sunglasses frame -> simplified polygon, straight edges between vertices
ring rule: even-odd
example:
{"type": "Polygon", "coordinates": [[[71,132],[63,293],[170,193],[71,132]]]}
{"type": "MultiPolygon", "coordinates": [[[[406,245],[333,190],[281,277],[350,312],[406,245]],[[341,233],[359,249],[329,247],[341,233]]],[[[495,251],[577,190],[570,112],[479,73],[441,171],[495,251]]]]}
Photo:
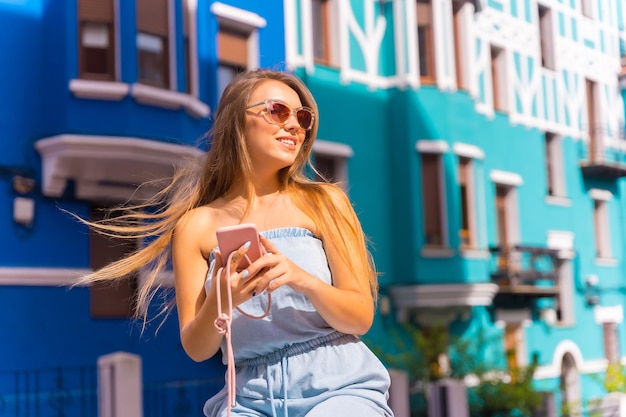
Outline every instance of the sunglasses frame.
{"type": "Polygon", "coordinates": [[[259,102],[249,105],[244,109],[248,110],[261,105],[265,105],[265,109],[261,113],[263,114],[263,118],[269,123],[278,126],[283,127],[288,121],[290,117],[294,116],[298,123],[299,128],[306,131],[311,130],[314,124],[315,118],[315,114],[313,110],[307,106],[303,106],[296,109],[293,108],[283,101],[278,99],[266,99],[259,102]],[[272,120],[269,107],[271,103],[276,103],[285,106],[290,112],[288,117],[282,123],[272,120]],[[306,128],[301,125],[297,115],[297,111],[305,110],[310,112],[311,118],[310,126],[306,128]]]}

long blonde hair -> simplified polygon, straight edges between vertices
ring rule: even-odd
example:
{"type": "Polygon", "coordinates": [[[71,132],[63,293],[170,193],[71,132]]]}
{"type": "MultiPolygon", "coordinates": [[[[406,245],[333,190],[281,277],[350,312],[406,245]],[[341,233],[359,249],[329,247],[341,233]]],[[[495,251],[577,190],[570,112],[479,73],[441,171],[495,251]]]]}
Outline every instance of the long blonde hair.
{"type": "MultiPolygon", "coordinates": [[[[301,80],[289,73],[264,69],[257,69],[240,74],[225,89],[215,114],[214,124],[208,135],[211,140],[210,149],[201,160],[187,165],[177,171],[166,186],[149,199],[141,203],[114,208],[123,214],[95,222],[81,220],[98,233],[110,236],[132,239],[145,239],[145,245],[129,255],[79,279],[79,284],[120,279],[138,271],[142,272],[136,300],[135,314],[147,320],[148,307],[155,295],[162,288],[162,282],[156,278],[167,266],[170,260],[172,237],[178,222],[184,214],[193,209],[210,203],[225,194],[235,182],[243,180],[247,187],[248,202],[251,201],[253,191],[249,185],[253,173],[245,142],[245,108],[253,91],[264,81],[273,80],[283,82],[297,93],[303,105],[309,107],[318,115],[317,105],[311,93],[301,80]]],[[[306,166],[313,168],[310,159],[313,144],[318,128],[318,116],[312,129],[308,131],[301,149],[294,163],[279,173],[281,188],[291,194],[296,205],[313,220],[323,241],[333,241],[338,248],[341,257],[356,277],[367,277],[375,300],[377,292],[377,276],[367,248],[367,241],[357,217],[345,194],[337,185],[311,180],[304,173],[306,166]],[[335,202],[337,198],[346,199],[347,210],[339,210],[335,202]]],[[[168,316],[174,301],[171,297],[162,307],[158,314],[168,316]]]]}

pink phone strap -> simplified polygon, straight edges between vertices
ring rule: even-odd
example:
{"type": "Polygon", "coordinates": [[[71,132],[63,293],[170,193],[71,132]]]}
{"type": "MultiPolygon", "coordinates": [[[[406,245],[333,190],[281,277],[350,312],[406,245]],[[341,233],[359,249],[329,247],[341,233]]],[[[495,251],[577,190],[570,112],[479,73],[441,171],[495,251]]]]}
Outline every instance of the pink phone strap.
{"type": "MultiPolygon", "coordinates": [[[[236,374],[234,356],[232,345],[231,331],[232,315],[233,308],[232,305],[232,291],[230,283],[231,270],[230,268],[232,256],[237,252],[233,251],[228,256],[226,263],[226,267],[219,267],[216,275],[217,303],[218,316],[214,323],[220,334],[223,334],[226,340],[227,354],[227,364],[226,383],[228,391],[228,401],[227,416],[231,417],[231,409],[236,406],[236,374]],[[227,285],[226,285],[228,305],[226,314],[222,309],[221,302],[221,276],[224,269],[226,270],[227,285]]],[[[243,315],[252,319],[261,319],[265,317],[269,314],[271,306],[271,293],[268,293],[268,304],[264,314],[257,316],[250,315],[237,307],[235,308],[243,315]]],[[[251,263],[247,255],[243,256],[251,263]]]]}

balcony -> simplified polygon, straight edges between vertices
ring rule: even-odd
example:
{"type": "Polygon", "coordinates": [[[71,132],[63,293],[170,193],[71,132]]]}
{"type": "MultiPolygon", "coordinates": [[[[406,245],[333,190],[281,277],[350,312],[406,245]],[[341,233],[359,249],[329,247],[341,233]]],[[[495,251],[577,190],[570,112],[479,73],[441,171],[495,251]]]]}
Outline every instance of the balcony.
{"type": "Polygon", "coordinates": [[[587,150],[586,160],[580,162],[581,171],[584,177],[597,178],[616,179],[626,176],[626,156],[624,152],[624,141],[623,132],[612,134],[602,127],[596,127],[589,130],[590,141],[587,150]],[[605,143],[606,135],[615,136],[619,136],[614,141],[614,145],[606,147],[605,143]]]}
{"type": "Polygon", "coordinates": [[[493,265],[491,276],[491,281],[498,285],[499,289],[494,299],[494,304],[505,304],[512,307],[516,304],[528,302],[538,298],[554,297],[559,294],[558,279],[558,266],[560,250],[542,247],[517,244],[509,246],[496,246],[489,249],[492,254],[493,265]]]}

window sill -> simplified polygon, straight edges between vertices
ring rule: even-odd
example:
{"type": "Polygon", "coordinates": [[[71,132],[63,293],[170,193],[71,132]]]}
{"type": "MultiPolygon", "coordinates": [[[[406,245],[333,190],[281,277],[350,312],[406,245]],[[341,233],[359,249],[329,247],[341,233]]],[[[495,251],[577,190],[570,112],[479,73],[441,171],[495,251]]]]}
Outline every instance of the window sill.
{"type": "Polygon", "coordinates": [[[138,102],[143,104],[175,110],[184,107],[187,112],[196,117],[208,117],[210,110],[208,106],[190,95],[137,83],[132,85],[131,96],[138,102]]]}
{"type": "Polygon", "coordinates": [[[571,201],[569,198],[560,196],[554,196],[550,195],[545,197],[545,202],[548,204],[557,206],[570,207],[571,205],[571,201]]]}
{"type": "Polygon", "coordinates": [[[69,84],[69,88],[73,95],[78,98],[102,100],[121,101],[130,93],[135,100],[140,103],[174,110],[183,108],[192,116],[198,118],[205,118],[209,116],[210,112],[209,106],[191,95],[149,86],[137,83],[132,85],[132,93],[130,84],[110,81],[102,81],[79,79],[72,79],[69,84]]]}
{"type": "Polygon", "coordinates": [[[465,248],[466,249],[461,249],[460,252],[461,257],[468,259],[490,259],[491,255],[489,251],[479,249],[465,248]]]}
{"type": "Polygon", "coordinates": [[[130,88],[127,83],[108,81],[102,81],[79,79],[72,79],[69,83],[69,88],[75,97],[80,98],[106,100],[119,101],[128,95],[130,88]]]}
{"type": "Polygon", "coordinates": [[[596,257],[594,263],[598,266],[603,266],[612,267],[617,265],[617,259],[608,257],[596,257]]]}
{"type": "Polygon", "coordinates": [[[422,257],[427,258],[450,258],[454,256],[455,252],[453,249],[445,247],[424,247],[421,252],[422,257]]]}

